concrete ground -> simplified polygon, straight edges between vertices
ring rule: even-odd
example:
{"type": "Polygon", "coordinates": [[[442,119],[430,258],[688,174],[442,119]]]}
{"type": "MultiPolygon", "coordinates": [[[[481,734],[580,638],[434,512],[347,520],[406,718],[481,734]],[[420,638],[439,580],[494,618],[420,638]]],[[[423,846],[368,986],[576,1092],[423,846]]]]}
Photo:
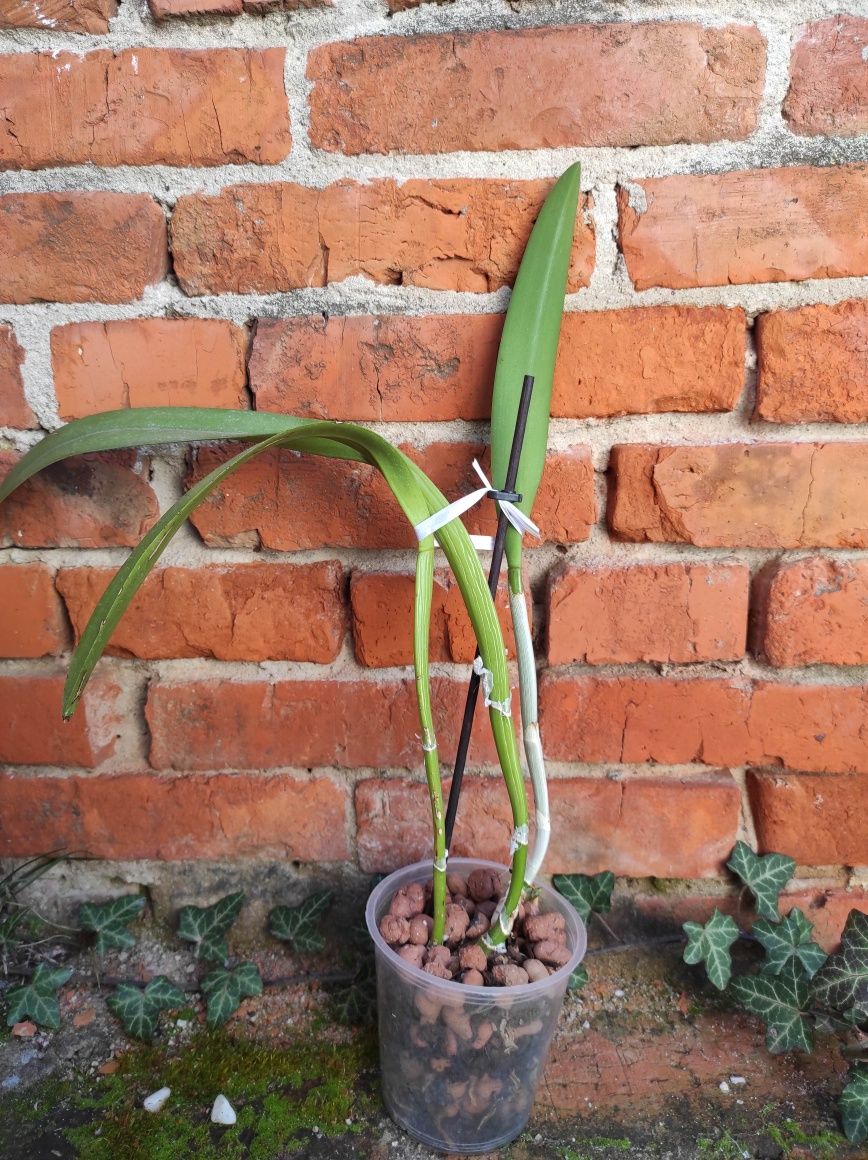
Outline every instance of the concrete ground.
{"type": "MultiPolygon", "coordinates": [[[[62,994],[62,1029],[23,1037],[4,1031],[0,1043],[0,1155],[5,1160],[124,1160],[131,1156],[151,1160],[280,1160],[285,1156],[323,1160],[425,1160],[435,1154],[415,1144],[389,1121],[379,1100],[376,1040],[372,1029],[345,1027],[335,1020],[335,988],[354,965],[345,960],[336,972],[333,956],[295,957],[281,946],[232,948],[255,959],[269,985],[219,1032],[208,1032],[194,988],[198,967],[176,941],[151,930],[134,950],[97,961],[90,951],[77,956],[75,976],[62,994]],[[130,1045],[104,1004],[113,980],[142,978],[163,971],[190,990],[189,1007],[165,1020],[155,1046],[130,1045]],[[210,1104],[221,1091],[239,1112],[235,1127],[218,1128],[209,1123],[210,1104]],[[144,1095],[168,1085],[173,1095],[163,1111],[152,1115],[140,1108],[144,1095]]],[[[582,992],[568,996],[529,1127],[514,1144],[489,1157],[503,1160],[601,1160],[628,1155],[644,1160],[865,1157],[866,1150],[849,1148],[838,1127],[835,1106],[846,1069],[836,1040],[821,1039],[814,1055],[770,1056],[758,1021],[727,1008],[697,972],[681,963],[678,944],[595,949],[586,960],[591,980],[582,992]]]]}

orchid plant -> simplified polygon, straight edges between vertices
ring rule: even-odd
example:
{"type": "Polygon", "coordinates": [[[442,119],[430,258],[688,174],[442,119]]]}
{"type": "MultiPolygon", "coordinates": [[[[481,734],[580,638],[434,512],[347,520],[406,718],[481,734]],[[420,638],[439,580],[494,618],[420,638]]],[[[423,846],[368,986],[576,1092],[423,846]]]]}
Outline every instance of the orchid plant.
{"type": "MultiPolygon", "coordinates": [[[[250,444],[195,484],[152,527],[113,578],[82,633],[71,660],[64,693],[63,716],[72,716],[90,677],[122,615],[178,529],[211,492],[246,463],[276,447],[368,464],[379,470],[414,529],[449,503],[420,467],[376,433],[356,424],[215,409],[174,407],[119,410],[77,420],[50,434],[24,456],[0,486],[0,502],[41,469],[71,456],[127,448],[221,440],[245,441],[250,444]]],[[[533,883],[545,856],[550,828],[545,774],[538,725],[536,676],[530,624],[522,586],[522,539],[511,527],[506,543],[511,614],[515,628],[525,753],[535,798],[535,842],[529,857],[528,808],[521,763],[510,713],[511,691],[503,638],[491,593],[471,538],[457,517],[419,539],[416,563],[414,618],[414,666],[422,745],[434,830],[434,942],[444,941],[447,856],[440,765],[431,704],[429,669],[429,637],[436,545],[442,549],[455,576],[476,635],[495,744],[512,811],[513,833],[509,886],[498,919],[484,937],[489,950],[507,938],[527,884],[533,883]]],[[[523,377],[533,374],[535,383],[516,489],[522,497],[516,506],[529,515],[541,477],[546,450],[552,382],[579,192],[579,166],[574,164],[556,183],[541,211],[524,254],[507,315],[496,369],[492,424],[492,465],[494,488],[503,487],[523,377]]]]}

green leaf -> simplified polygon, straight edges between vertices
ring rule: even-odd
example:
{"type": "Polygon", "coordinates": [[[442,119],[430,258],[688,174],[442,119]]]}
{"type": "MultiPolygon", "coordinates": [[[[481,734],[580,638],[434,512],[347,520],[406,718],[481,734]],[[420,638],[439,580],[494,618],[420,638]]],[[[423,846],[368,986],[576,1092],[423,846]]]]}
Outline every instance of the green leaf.
{"type": "Polygon", "coordinates": [[[732,994],[747,1010],[762,1017],[767,1029],[766,1041],[769,1051],[775,1054],[794,1049],[810,1052],[812,1048],[812,1033],[807,1014],[809,999],[808,984],[801,966],[796,957],[790,957],[778,976],[758,975],[739,978],[732,982],[732,994]]]}
{"type": "Polygon", "coordinates": [[[576,991],[580,990],[587,984],[589,976],[586,968],[580,963],[573,971],[570,976],[567,985],[568,991],[576,991]]]}
{"type": "Polygon", "coordinates": [[[859,1144],[868,1140],[868,1070],[856,1069],[853,1077],[844,1089],[839,1101],[839,1106],[844,1131],[850,1143],[859,1144]]]}
{"type": "Polygon", "coordinates": [[[207,1021],[210,1027],[223,1025],[238,1008],[243,997],[259,996],[262,992],[262,981],[258,969],[253,963],[246,961],[232,970],[217,968],[209,973],[202,981],[201,988],[207,1002],[207,1021]]]}
{"type": "Polygon", "coordinates": [[[184,907],[179,914],[178,936],[193,943],[196,957],[210,961],[223,962],[228,956],[228,949],[225,936],[237,917],[243,904],[245,896],[244,892],[239,891],[225,896],[209,907],[200,908],[193,906],[184,907]]]}
{"type": "Polygon", "coordinates": [[[36,969],[29,983],[11,989],[7,996],[8,1008],[6,1025],[11,1026],[28,1018],[38,1025],[51,1029],[57,1029],[60,1024],[60,1014],[57,992],[69,979],[73,972],[73,968],[58,968],[42,963],[36,969]]]}
{"type": "Polygon", "coordinates": [[[683,923],[683,928],[688,937],[688,943],[683,952],[684,961],[692,965],[704,961],[709,980],[720,990],[725,989],[731,977],[731,955],[730,948],[739,936],[739,930],[731,916],[724,915],[716,908],[711,917],[704,926],[694,922],[683,923]]]}
{"type": "Polygon", "coordinates": [[[290,943],[297,952],[311,952],[321,950],[326,942],[317,929],[317,923],[332,901],[333,892],[329,890],[314,892],[299,905],[294,907],[280,906],[271,910],[269,917],[269,930],[276,938],[290,943]]]}
{"type": "Polygon", "coordinates": [[[582,919],[586,922],[592,912],[603,913],[611,910],[611,897],[615,882],[615,875],[608,870],[593,876],[588,876],[580,874],[554,875],[552,881],[554,888],[568,900],[582,919]]]}
{"type": "MultiPolygon", "coordinates": [[[[515,490],[523,496],[518,506],[528,514],[532,511],[546,456],[553,376],[564,307],[564,302],[580,188],[580,166],[575,163],[564,172],[548,195],[527,243],[512,292],[499,348],[493,392],[491,432],[493,486],[504,487],[524,375],[534,375],[534,387],[515,490]]],[[[506,541],[506,554],[510,569],[521,565],[521,537],[510,527],[506,541]]]]}
{"type": "Polygon", "coordinates": [[[842,935],[840,951],[828,958],[813,980],[813,998],[819,1005],[842,1012],[855,1009],[857,1014],[868,1009],[868,915],[853,909],[848,916],[842,935]]]}
{"type": "Polygon", "coordinates": [[[150,981],[144,989],[125,983],[120,983],[107,1001],[107,1006],[119,1019],[128,1035],[147,1042],[151,1041],[156,1031],[158,1014],[162,1011],[182,1007],[186,1001],[185,994],[165,976],[158,976],[150,981]]]}
{"type": "Polygon", "coordinates": [[[809,979],[815,974],[826,960],[826,954],[811,938],[813,926],[798,908],[794,908],[780,923],[775,924],[766,919],[759,919],[751,930],[766,951],[767,958],[763,968],[764,973],[779,974],[791,958],[796,957],[809,979]]]}
{"type": "Polygon", "coordinates": [[[366,955],[352,983],[335,991],[332,997],[332,1005],[336,1019],[341,1023],[348,1026],[357,1026],[370,1024],[375,1021],[377,1005],[377,983],[373,955],[366,955]]]}
{"type": "Polygon", "coordinates": [[[793,874],[796,864],[794,860],[784,855],[774,853],[764,856],[758,856],[744,842],[738,841],[727,866],[741,879],[754,895],[757,913],[764,918],[777,922],[780,918],[777,906],[778,895],[793,874]]]}
{"type": "Polygon", "coordinates": [[[143,895],[129,894],[112,900],[102,905],[86,903],[80,907],[79,917],[83,929],[97,932],[96,947],[97,953],[102,953],[111,948],[128,948],[135,945],[136,939],[126,926],[137,917],[145,907],[145,899],[143,895]]]}

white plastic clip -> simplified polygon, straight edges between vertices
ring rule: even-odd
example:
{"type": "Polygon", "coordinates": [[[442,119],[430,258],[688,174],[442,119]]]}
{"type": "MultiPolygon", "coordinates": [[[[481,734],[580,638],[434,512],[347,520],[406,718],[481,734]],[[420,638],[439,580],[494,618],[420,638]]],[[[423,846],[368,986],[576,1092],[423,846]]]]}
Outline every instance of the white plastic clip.
{"type": "MultiPolygon", "coordinates": [[[[475,459],[473,467],[484,486],[453,502],[416,525],[414,531],[420,542],[474,506],[494,489],[478,463],[475,459]]],[[[505,499],[496,499],[497,503],[512,527],[522,535],[527,532],[539,538],[540,532],[535,523],[510,501],[505,499]]],[[[493,539],[489,537],[471,536],[475,547],[490,549],[493,545],[493,539]]]]}

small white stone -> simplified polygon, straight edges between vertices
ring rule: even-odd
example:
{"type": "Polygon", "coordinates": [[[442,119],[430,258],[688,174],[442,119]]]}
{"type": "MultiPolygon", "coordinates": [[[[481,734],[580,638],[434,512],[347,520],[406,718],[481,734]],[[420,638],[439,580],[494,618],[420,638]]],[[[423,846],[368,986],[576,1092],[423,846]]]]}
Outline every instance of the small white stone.
{"type": "Polygon", "coordinates": [[[617,998],[622,998],[626,995],[623,989],[616,989],[614,992],[614,996],[617,998]]]}
{"type": "Polygon", "coordinates": [[[737,1086],[741,1085],[745,1085],[747,1081],[745,1077],[737,1075],[732,1075],[729,1080],[730,1084],[737,1086]]]}
{"type": "Polygon", "coordinates": [[[170,1087],[164,1087],[155,1091],[146,1097],[143,1102],[143,1108],[150,1113],[155,1113],[160,1111],[164,1106],[172,1093],[170,1087]]]}
{"type": "Polygon", "coordinates": [[[213,1105],[211,1113],[211,1122],[222,1125],[228,1126],[236,1124],[237,1117],[235,1112],[228,1100],[224,1095],[220,1094],[216,1098],[213,1105]]]}
{"type": "Polygon", "coordinates": [[[730,1092],[730,1088],[729,1084],[725,1081],[721,1081],[719,1085],[719,1090],[726,1094],[730,1092]]]}

